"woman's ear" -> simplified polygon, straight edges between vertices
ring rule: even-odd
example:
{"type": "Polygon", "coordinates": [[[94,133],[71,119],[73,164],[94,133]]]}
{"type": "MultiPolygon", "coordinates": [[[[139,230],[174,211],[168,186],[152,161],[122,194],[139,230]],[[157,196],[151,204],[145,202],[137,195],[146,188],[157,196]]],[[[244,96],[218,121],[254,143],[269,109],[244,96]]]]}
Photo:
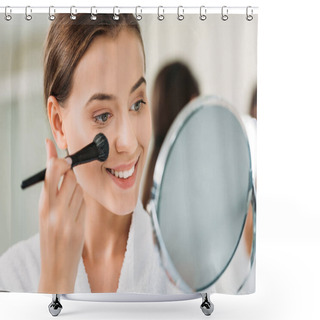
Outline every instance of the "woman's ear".
{"type": "Polygon", "coordinates": [[[52,133],[54,137],[55,141],[57,145],[60,149],[67,149],[67,143],[63,125],[62,108],[55,97],[50,95],[47,101],[47,111],[48,117],[50,124],[52,133]]]}

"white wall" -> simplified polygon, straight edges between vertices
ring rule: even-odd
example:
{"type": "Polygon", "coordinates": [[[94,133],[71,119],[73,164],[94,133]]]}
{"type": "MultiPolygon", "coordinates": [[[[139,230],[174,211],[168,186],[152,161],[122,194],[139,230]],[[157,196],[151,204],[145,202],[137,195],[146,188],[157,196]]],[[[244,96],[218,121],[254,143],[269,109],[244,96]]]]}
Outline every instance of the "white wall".
{"type": "Polygon", "coordinates": [[[258,16],[249,23],[243,15],[232,15],[225,23],[219,14],[209,15],[205,21],[201,21],[198,14],[186,15],[184,20],[178,21],[175,14],[165,16],[164,20],[159,23],[155,15],[145,15],[140,22],[145,43],[145,48],[147,60],[147,77],[152,84],[157,72],[162,66],[175,59],[182,60],[188,64],[198,80],[201,88],[201,94],[212,94],[220,96],[226,100],[242,113],[248,113],[252,91],[256,85],[257,73],[257,32],[258,16]]]}

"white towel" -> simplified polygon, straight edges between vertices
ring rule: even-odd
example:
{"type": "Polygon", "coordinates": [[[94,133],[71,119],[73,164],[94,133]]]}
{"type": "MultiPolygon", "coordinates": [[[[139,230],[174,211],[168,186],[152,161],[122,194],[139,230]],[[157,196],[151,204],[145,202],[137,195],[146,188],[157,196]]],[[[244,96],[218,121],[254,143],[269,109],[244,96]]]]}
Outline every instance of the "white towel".
{"type": "MultiPolygon", "coordinates": [[[[152,294],[180,293],[169,281],[161,265],[160,257],[157,248],[153,242],[153,233],[151,219],[147,212],[143,208],[139,199],[133,214],[131,226],[130,227],[125,256],[120,276],[118,288],[117,292],[126,293],[154,293],[152,294]]],[[[19,242],[7,250],[0,258],[0,290],[4,290],[16,292],[37,292],[40,276],[40,268],[41,264],[40,253],[40,241],[39,234],[36,235],[27,240],[19,242]]],[[[91,291],[84,265],[82,259],[80,259],[74,291],[76,293],[90,293],[91,291]]]]}
{"type": "Polygon", "coordinates": [[[37,292],[40,276],[40,247],[39,234],[36,235],[27,240],[22,241],[9,248],[0,258],[0,290],[19,292],[37,292]]]}
{"type": "Polygon", "coordinates": [[[173,287],[169,281],[161,264],[160,256],[157,248],[153,241],[153,230],[150,217],[147,212],[143,209],[141,201],[139,201],[133,216],[132,224],[130,228],[126,251],[124,260],[119,281],[118,292],[124,293],[128,292],[158,294],[169,294],[179,293],[179,291],[173,287]]]}

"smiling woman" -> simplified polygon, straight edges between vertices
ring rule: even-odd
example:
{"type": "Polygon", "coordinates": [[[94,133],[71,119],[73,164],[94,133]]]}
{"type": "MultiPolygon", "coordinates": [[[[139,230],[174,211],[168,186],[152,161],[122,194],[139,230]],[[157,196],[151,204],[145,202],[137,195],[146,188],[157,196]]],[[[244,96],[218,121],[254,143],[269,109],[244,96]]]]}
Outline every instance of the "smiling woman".
{"type": "Polygon", "coordinates": [[[120,15],[119,21],[114,21],[111,15],[104,15],[96,21],[91,21],[89,15],[77,15],[77,20],[71,20],[69,15],[60,14],[51,25],[46,40],[44,60],[44,93],[47,113],[52,133],[58,147],[72,154],[91,142],[96,133],[102,132],[108,139],[110,147],[109,156],[105,162],[93,162],[70,169],[70,165],[63,159],[59,159],[53,142],[47,138],[47,171],[39,202],[39,220],[40,234],[9,249],[0,259],[0,288],[12,291],[36,291],[48,293],[96,292],[125,292],[166,293],[170,286],[160,265],[159,254],[153,242],[150,216],[143,210],[139,197],[139,189],[151,135],[151,116],[146,90],[144,49],[139,27],[133,15],[120,15]],[[17,272],[13,266],[20,263],[28,268],[21,273],[17,272]],[[31,276],[25,277],[25,272],[31,276]]]}

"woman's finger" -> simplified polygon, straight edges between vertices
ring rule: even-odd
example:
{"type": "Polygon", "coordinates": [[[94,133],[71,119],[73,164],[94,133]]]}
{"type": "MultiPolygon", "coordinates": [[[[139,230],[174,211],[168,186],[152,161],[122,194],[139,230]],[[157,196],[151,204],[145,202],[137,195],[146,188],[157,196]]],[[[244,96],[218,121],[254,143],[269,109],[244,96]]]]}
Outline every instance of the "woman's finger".
{"type": "Polygon", "coordinates": [[[76,220],[78,213],[82,204],[83,198],[83,193],[82,189],[78,183],[75,188],[73,193],[72,198],[69,205],[70,210],[72,213],[74,221],[75,220],[76,220]]]}
{"type": "Polygon", "coordinates": [[[80,224],[84,229],[85,225],[86,209],[86,207],[84,199],[82,199],[82,202],[80,208],[78,212],[78,214],[75,220],[76,220],[76,222],[80,224]]]}
{"type": "Polygon", "coordinates": [[[77,184],[77,181],[74,173],[71,169],[64,175],[58,195],[57,200],[58,198],[60,202],[65,204],[67,208],[69,206],[74,192],[77,184]]]}
{"type": "Polygon", "coordinates": [[[49,160],[52,158],[56,158],[58,157],[56,149],[54,143],[50,139],[46,139],[46,149],[47,159],[46,166],[47,168],[49,164],[49,160]]]}
{"type": "Polygon", "coordinates": [[[47,169],[46,168],[45,183],[48,191],[49,197],[49,203],[52,203],[56,198],[58,191],[58,185],[61,178],[71,167],[71,164],[69,163],[64,159],[54,158],[50,158],[47,169]]]}
{"type": "Polygon", "coordinates": [[[45,187],[46,186],[42,185],[41,191],[38,204],[38,208],[40,217],[41,220],[46,218],[45,217],[47,216],[48,212],[47,208],[48,206],[48,199],[45,192],[45,187]]]}

